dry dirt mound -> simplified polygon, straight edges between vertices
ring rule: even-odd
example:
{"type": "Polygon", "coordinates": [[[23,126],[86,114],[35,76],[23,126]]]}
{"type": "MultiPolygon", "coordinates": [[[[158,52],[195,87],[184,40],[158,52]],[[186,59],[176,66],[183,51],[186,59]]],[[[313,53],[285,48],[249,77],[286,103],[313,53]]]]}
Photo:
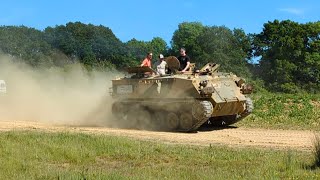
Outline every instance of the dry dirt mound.
{"type": "Polygon", "coordinates": [[[33,122],[20,122],[22,121],[8,122],[2,121],[0,124],[0,131],[23,130],[38,130],[52,132],[60,132],[60,131],[89,133],[90,134],[105,134],[119,136],[124,136],[137,139],[156,141],[167,143],[184,144],[208,146],[211,145],[224,145],[232,147],[255,147],[262,148],[283,149],[310,150],[312,149],[315,133],[311,131],[281,130],[254,129],[242,128],[235,128],[219,129],[207,131],[200,131],[197,133],[183,133],[161,132],[157,132],[137,130],[132,130],[98,127],[74,127],[49,125],[33,122]]]}

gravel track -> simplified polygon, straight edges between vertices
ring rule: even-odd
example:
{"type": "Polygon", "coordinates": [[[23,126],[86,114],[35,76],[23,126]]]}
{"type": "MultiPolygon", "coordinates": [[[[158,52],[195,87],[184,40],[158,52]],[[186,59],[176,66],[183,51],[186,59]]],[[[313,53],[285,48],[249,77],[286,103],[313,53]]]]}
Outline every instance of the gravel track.
{"type": "Polygon", "coordinates": [[[119,136],[123,136],[136,139],[168,143],[207,146],[214,145],[223,145],[231,147],[254,147],[259,148],[282,149],[292,149],[304,151],[311,151],[313,147],[313,141],[315,138],[315,132],[310,131],[288,130],[273,130],[263,129],[243,128],[241,127],[237,128],[233,127],[221,129],[201,130],[196,133],[185,133],[163,132],[159,132],[139,130],[133,130],[102,127],[78,127],[55,125],[51,125],[34,122],[24,121],[0,121],[0,131],[25,130],[36,131],[59,132],[79,132],[91,134],[103,134],[119,136]]]}

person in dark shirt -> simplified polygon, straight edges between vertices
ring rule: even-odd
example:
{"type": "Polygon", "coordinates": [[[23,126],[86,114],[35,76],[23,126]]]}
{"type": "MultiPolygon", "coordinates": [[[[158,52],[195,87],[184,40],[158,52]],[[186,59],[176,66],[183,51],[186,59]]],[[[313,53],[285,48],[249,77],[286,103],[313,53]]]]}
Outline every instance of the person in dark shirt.
{"type": "Polygon", "coordinates": [[[187,54],[186,56],[186,52],[185,48],[180,48],[180,55],[177,59],[179,60],[180,64],[179,72],[180,70],[183,73],[187,71],[190,67],[190,58],[187,54]]]}

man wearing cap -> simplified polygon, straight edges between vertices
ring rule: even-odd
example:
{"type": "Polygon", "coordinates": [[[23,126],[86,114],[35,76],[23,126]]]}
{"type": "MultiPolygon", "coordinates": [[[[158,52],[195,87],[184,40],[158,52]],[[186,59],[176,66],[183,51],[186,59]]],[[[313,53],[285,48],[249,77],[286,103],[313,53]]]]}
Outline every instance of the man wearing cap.
{"type": "Polygon", "coordinates": [[[176,59],[178,59],[180,63],[180,68],[178,69],[182,72],[184,72],[188,70],[190,66],[190,60],[189,56],[186,55],[186,51],[185,48],[181,47],[183,48],[180,48],[180,56],[176,59]]]}
{"type": "Polygon", "coordinates": [[[148,52],[146,58],[143,60],[141,66],[140,64],[141,67],[146,66],[151,68],[152,54],[151,52],[148,52]]]}
{"type": "Polygon", "coordinates": [[[160,75],[161,76],[166,74],[166,68],[167,64],[165,60],[164,61],[164,57],[161,53],[159,56],[159,60],[155,63],[155,66],[157,71],[157,75],[160,75]]]}

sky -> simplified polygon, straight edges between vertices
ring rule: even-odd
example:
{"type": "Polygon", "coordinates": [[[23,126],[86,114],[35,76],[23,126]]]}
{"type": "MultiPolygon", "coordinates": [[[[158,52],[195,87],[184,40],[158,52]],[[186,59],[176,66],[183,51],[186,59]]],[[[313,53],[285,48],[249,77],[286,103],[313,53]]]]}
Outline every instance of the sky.
{"type": "Polygon", "coordinates": [[[12,0],[8,1],[0,0],[0,25],[22,25],[42,30],[49,26],[64,25],[69,22],[74,22],[79,21],[87,24],[102,25],[110,28],[113,32],[122,42],[126,42],[133,38],[144,41],[149,41],[156,37],[161,37],[169,44],[174,32],[182,22],[200,22],[206,26],[225,26],[231,29],[238,28],[242,29],[247,33],[260,33],[263,29],[263,24],[276,19],[281,20],[289,20],[301,23],[313,22],[320,21],[320,0],[314,0],[240,0],[161,0],[75,0],[56,0],[52,1],[40,0],[12,0]]]}

